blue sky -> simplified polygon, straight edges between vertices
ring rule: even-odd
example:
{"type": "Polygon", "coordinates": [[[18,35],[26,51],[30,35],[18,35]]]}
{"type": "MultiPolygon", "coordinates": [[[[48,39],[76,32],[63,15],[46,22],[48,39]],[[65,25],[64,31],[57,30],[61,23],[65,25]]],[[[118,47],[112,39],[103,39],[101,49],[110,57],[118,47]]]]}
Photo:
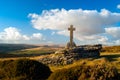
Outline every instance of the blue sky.
{"type": "Polygon", "coordinates": [[[119,45],[120,43],[120,35],[119,37],[120,31],[120,1],[118,0],[1,0],[0,3],[0,43],[18,43],[39,44],[66,44],[69,40],[69,31],[67,31],[67,27],[68,28],[70,24],[73,24],[76,29],[75,33],[74,34],[74,41],[78,44],[96,44],[98,43],[110,45],[119,45]]]}

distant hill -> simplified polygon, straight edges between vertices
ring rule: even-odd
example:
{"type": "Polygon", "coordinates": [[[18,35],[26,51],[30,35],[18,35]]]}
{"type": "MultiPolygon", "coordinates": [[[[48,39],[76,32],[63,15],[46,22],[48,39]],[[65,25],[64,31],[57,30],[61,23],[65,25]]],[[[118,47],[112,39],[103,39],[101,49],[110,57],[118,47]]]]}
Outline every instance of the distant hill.
{"type": "Polygon", "coordinates": [[[58,46],[60,45],[44,45],[36,44],[38,45],[34,44],[36,45],[24,44],[0,44],[0,58],[9,58],[13,57],[11,58],[16,57],[26,57],[37,56],[44,55],[52,53],[54,53],[57,49],[62,48],[58,46]]]}
{"type": "Polygon", "coordinates": [[[36,45],[21,44],[0,44],[0,53],[8,53],[8,52],[20,50],[25,49],[33,48],[40,47],[36,45]]]}

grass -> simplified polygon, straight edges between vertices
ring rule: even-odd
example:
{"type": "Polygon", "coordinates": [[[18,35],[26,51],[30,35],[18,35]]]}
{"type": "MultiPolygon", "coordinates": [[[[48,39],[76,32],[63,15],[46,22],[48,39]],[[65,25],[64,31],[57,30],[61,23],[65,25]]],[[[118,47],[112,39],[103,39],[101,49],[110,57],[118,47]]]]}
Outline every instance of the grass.
{"type": "Polygon", "coordinates": [[[55,66],[51,65],[49,66],[52,72],[54,72],[58,70],[65,69],[63,68],[67,69],[71,67],[79,65],[84,63],[85,62],[91,61],[93,59],[90,58],[88,59],[81,59],[78,61],[76,61],[72,64],[67,65],[55,66]]]}
{"type": "Polygon", "coordinates": [[[73,63],[73,64],[68,65],[64,66],[59,66],[58,68],[58,66],[53,68],[53,66],[51,67],[50,65],[50,69],[51,68],[53,72],[49,78],[47,79],[50,80],[119,80],[119,76],[120,76],[117,71],[117,70],[112,63],[108,62],[110,61],[105,58],[100,58],[98,59],[82,59],[73,63]]]}
{"type": "Polygon", "coordinates": [[[48,78],[51,72],[48,66],[47,66],[43,64],[38,62],[38,61],[27,59],[19,59],[17,60],[10,60],[0,61],[0,80],[44,80],[48,78]]]}
{"type": "Polygon", "coordinates": [[[23,49],[22,50],[10,51],[10,52],[6,54],[2,53],[0,53],[0,58],[12,58],[25,57],[32,57],[44,55],[50,54],[55,52],[58,48],[54,48],[44,47],[37,47],[37,48],[23,49]]]}
{"type": "MultiPolygon", "coordinates": [[[[106,69],[109,71],[113,69],[111,68],[110,67],[111,66],[114,66],[117,70],[119,74],[118,74],[120,77],[120,50],[119,52],[120,48],[119,46],[115,46],[111,47],[112,46],[109,47],[104,47],[103,50],[105,51],[102,51],[100,57],[95,59],[95,58],[80,59],[79,61],[75,61],[73,64],[61,66],[49,66],[51,70],[52,72],[53,70],[53,73],[55,72],[57,74],[53,74],[54,76],[52,76],[52,78],[53,80],[53,77],[59,75],[60,77],[59,73],[60,73],[59,71],[64,71],[62,72],[63,74],[67,73],[68,75],[70,73],[71,75],[71,72],[67,72],[68,69],[70,71],[71,68],[77,66],[82,65],[80,64],[85,64],[89,66],[93,66],[95,64],[101,64],[105,63],[105,65],[110,66],[108,67],[106,69]],[[64,72],[65,69],[65,73],[64,72]],[[109,50],[110,49],[112,50],[109,50]],[[58,71],[58,74],[57,72],[58,71]]],[[[82,74],[83,78],[79,80],[86,80],[84,79],[83,79],[86,75],[87,74],[82,74]]],[[[101,80],[106,80],[102,78],[104,77],[103,76],[101,76],[101,80]]],[[[120,80],[118,79],[112,79],[115,80],[120,80]]],[[[64,78],[64,75],[61,77],[64,78]]],[[[114,73],[110,73],[110,75],[112,74],[114,73]]],[[[64,79],[67,80],[67,78],[64,79]]],[[[85,79],[87,80],[89,80],[89,79],[85,79]]],[[[105,74],[104,72],[103,74],[105,74]]],[[[73,74],[72,76],[74,76],[73,74]]],[[[94,80],[93,78],[92,80],[94,80]]]]}
{"type": "Polygon", "coordinates": [[[31,45],[21,44],[0,44],[0,53],[5,54],[15,51],[25,49],[29,49],[27,48],[31,49],[29,48],[35,48],[40,46],[31,45]]]}
{"type": "Polygon", "coordinates": [[[101,53],[101,57],[105,57],[106,58],[117,68],[119,73],[120,73],[120,52],[118,53],[111,53],[105,52],[107,53],[103,52],[105,53],[101,53]]]}
{"type": "MultiPolygon", "coordinates": [[[[117,69],[120,74],[120,46],[110,46],[108,47],[103,47],[102,52],[100,54],[102,55],[100,55],[100,59],[103,58],[105,58],[113,64],[117,69]]],[[[82,59],[73,63],[73,64],[68,65],[64,66],[50,66],[50,67],[53,72],[57,70],[65,68],[69,68],[69,67],[77,65],[84,62],[88,61],[89,64],[92,64],[90,61],[98,60],[99,58],[97,59],[87,58],[89,59],[82,59]]]]}
{"type": "Polygon", "coordinates": [[[105,57],[106,58],[117,68],[119,73],[120,73],[120,46],[106,46],[108,47],[103,47],[101,54],[101,57],[105,57]]]}
{"type": "Polygon", "coordinates": [[[103,46],[102,52],[105,53],[103,52],[108,53],[119,53],[120,51],[120,46],[106,46],[104,48],[103,46]]]}
{"type": "MultiPolygon", "coordinates": [[[[100,63],[98,64],[102,63],[108,64],[109,62],[114,66],[118,69],[117,70],[119,73],[120,75],[120,46],[111,46],[113,47],[109,46],[111,47],[103,47],[100,57],[101,58],[95,58],[97,59],[93,58],[81,59],[79,61],[75,61],[73,64],[61,66],[49,66],[49,67],[53,73],[59,70],[70,69],[73,67],[78,66],[84,64],[90,66],[95,65],[93,64],[97,63],[95,64],[100,63]],[[109,61],[106,63],[105,62],[105,61],[109,61]]],[[[32,59],[37,60],[42,57],[46,56],[47,55],[41,56],[42,53],[42,55],[47,53],[51,53],[57,50],[59,48],[43,48],[39,47],[39,48],[26,49],[17,51],[12,51],[14,52],[10,53],[14,55],[14,57],[12,56],[7,58],[3,56],[4,58],[5,59],[1,58],[1,60],[9,60],[13,59],[14,60],[24,57],[26,57],[32,59]],[[22,57],[21,56],[18,58],[17,56],[16,58],[16,54],[23,55],[22,57]],[[30,55],[32,56],[27,56],[30,55]]],[[[85,75],[84,73],[83,76],[85,75]]],[[[0,71],[1,73],[1,69],[0,71]]]]}
{"type": "Polygon", "coordinates": [[[15,53],[20,54],[40,54],[51,53],[55,52],[56,49],[54,48],[50,48],[38,47],[39,48],[26,49],[21,50],[12,52],[9,54],[17,54],[15,53]]]}

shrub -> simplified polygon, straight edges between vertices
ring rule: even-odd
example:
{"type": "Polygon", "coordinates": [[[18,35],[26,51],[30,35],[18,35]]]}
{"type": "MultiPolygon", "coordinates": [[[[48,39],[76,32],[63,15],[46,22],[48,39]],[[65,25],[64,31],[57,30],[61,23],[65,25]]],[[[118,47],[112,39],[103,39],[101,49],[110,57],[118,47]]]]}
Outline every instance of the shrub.
{"type": "Polygon", "coordinates": [[[0,66],[4,73],[4,75],[0,74],[1,79],[2,78],[4,77],[5,78],[13,80],[12,79],[14,78],[18,80],[43,80],[47,79],[51,72],[48,66],[45,65],[36,61],[27,59],[18,59],[20,60],[10,61],[3,61],[0,66]],[[2,75],[3,77],[1,77],[2,75]]]}
{"type": "Polygon", "coordinates": [[[49,78],[47,79],[50,80],[120,80],[119,77],[119,75],[116,68],[113,66],[112,65],[112,64],[107,61],[103,61],[102,63],[97,62],[97,63],[94,61],[93,60],[92,65],[90,64],[86,64],[88,63],[84,64],[76,65],[69,68],[65,68],[60,70],[58,70],[51,74],[49,78]]]}

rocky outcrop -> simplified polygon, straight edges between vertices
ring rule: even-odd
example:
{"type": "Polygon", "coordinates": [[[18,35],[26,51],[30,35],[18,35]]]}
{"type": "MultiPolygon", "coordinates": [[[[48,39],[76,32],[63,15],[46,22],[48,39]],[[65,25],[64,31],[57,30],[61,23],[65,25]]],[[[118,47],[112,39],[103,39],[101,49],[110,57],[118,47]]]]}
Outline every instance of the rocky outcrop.
{"type": "Polygon", "coordinates": [[[48,64],[53,65],[64,65],[73,63],[75,60],[78,60],[82,58],[97,57],[101,56],[100,55],[100,50],[102,49],[102,45],[98,44],[100,45],[88,45],[78,46],[74,48],[70,49],[62,49],[57,51],[53,54],[50,55],[43,58],[41,58],[38,60],[44,64],[47,64],[50,65],[48,64]]]}

